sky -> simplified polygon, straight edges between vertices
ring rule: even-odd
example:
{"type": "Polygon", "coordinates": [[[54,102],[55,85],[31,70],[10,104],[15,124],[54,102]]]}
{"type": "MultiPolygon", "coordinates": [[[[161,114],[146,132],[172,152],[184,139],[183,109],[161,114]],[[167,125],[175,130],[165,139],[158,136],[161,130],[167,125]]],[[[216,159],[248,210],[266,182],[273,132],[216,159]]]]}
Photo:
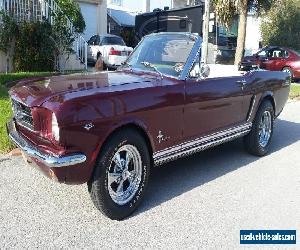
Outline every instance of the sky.
{"type": "MultiPolygon", "coordinates": [[[[145,0],[123,0],[123,5],[124,7],[134,11],[144,11],[145,5],[145,0]]],[[[156,8],[160,8],[163,9],[165,5],[166,6],[171,6],[171,0],[151,0],[151,5],[150,9],[151,11],[156,8]]]]}

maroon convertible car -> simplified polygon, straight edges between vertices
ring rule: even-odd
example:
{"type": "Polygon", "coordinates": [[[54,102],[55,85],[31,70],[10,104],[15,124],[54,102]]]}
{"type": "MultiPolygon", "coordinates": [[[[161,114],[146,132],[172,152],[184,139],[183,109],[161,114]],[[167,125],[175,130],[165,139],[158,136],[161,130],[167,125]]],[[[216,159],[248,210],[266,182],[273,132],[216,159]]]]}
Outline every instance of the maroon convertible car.
{"type": "Polygon", "coordinates": [[[208,68],[199,63],[202,39],[198,36],[188,33],[161,33],[146,36],[133,52],[126,62],[118,71],[89,74],[82,74],[23,80],[10,90],[14,116],[8,124],[9,137],[23,152],[27,162],[34,165],[50,178],[62,183],[73,184],[88,183],[88,189],[95,206],[104,214],[110,218],[120,220],[130,215],[139,205],[145,193],[151,168],[243,136],[246,149],[254,155],[263,156],[268,152],[273,132],[273,122],[283,109],[288,97],[290,86],[290,78],[285,72],[253,71],[241,75],[216,78],[208,77],[208,68]]]}

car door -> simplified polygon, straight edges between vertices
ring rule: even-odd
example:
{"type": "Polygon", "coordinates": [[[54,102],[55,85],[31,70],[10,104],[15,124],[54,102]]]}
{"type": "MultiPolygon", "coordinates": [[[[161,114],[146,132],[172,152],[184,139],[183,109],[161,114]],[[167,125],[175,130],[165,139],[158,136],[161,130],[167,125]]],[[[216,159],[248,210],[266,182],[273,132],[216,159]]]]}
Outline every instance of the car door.
{"type": "Polygon", "coordinates": [[[286,64],[286,61],[288,57],[288,52],[285,50],[280,48],[276,48],[269,51],[267,59],[263,62],[263,68],[267,70],[274,71],[281,71],[286,64]]]}
{"type": "Polygon", "coordinates": [[[249,105],[247,104],[251,100],[245,100],[243,93],[244,86],[247,84],[247,80],[241,76],[234,76],[230,77],[210,78],[200,80],[192,77],[186,80],[185,95],[184,118],[184,139],[191,139],[201,137],[215,132],[242,124],[246,122],[249,105]]]}
{"type": "Polygon", "coordinates": [[[288,52],[286,50],[279,48],[281,49],[279,49],[275,51],[276,59],[273,64],[273,66],[272,70],[275,71],[281,71],[286,65],[286,63],[288,59],[288,52]]]}

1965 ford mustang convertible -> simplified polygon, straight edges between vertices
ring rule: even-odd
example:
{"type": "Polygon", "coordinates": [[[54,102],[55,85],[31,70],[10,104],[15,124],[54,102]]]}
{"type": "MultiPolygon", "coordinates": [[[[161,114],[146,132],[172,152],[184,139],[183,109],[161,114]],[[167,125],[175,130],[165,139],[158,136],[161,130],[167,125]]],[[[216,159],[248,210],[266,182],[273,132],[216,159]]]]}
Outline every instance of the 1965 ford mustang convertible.
{"type": "Polygon", "coordinates": [[[149,35],[144,38],[121,68],[114,72],[102,72],[90,74],[82,74],[23,80],[10,90],[14,116],[7,126],[10,138],[23,152],[26,160],[35,166],[51,179],[68,184],[81,184],[87,182],[91,197],[96,207],[109,218],[120,220],[130,215],[139,205],[145,193],[151,168],[206,149],[243,136],[245,147],[252,155],[263,156],[268,152],[273,132],[273,122],[283,109],[288,97],[290,86],[289,75],[283,72],[253,71],[234,76],[220,77],[209,77],[208,67],[200,63],[202,39],[198,36],[188,33],[160,33],[149,35]]]}

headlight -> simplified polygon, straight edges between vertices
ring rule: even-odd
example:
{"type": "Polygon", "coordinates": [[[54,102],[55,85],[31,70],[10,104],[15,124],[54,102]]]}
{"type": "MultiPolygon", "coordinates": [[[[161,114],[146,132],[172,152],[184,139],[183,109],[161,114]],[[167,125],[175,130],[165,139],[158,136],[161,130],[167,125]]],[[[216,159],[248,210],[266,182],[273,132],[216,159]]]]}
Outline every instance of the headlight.
{"type": "Polygon", "coordinates": [[[56,116],[53,112],[52,117],[52,134],[53,138],[57,141],[59,141],[60,137],[60,131],[57,120],[56,116]]]}

